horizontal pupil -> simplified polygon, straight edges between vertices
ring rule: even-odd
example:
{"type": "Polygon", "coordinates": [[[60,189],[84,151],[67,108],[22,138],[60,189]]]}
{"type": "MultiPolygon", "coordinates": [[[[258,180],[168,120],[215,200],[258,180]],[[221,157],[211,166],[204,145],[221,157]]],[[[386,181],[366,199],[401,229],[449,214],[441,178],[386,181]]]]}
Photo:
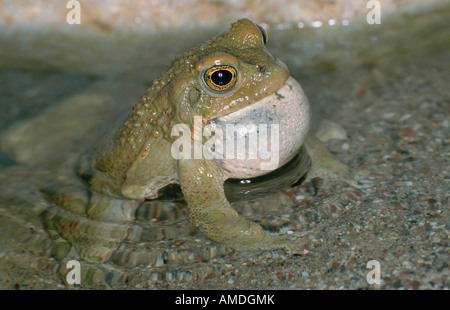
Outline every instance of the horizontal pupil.
{"type": "Polygon", "coordinates": [[[232,79],[232,74],[230,71],[226,70],[218,70],[211,75],[211,81],[217,85],[218,85],[222,86],[228,84],[232,79]]]}

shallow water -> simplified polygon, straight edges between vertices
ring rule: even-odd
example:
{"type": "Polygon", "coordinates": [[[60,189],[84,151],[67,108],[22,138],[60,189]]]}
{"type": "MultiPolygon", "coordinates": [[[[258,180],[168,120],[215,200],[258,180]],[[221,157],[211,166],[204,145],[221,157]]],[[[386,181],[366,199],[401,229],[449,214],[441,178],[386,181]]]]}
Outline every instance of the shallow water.
{"type": "MultiPolygon", "coordinates": [[[[448,288],[449,269],[448,265],[449,119],[450,97],[448,87],[450,52],[449,22],[444,19],[446,10],[431,11],[423,16],[386,21],[386,29],[340,27],[328,32],[323,29],[297,30],[274,30],[268,50],[288,64],[292,74],[304,88],[313,107],[315,130],[324,117],[344,127],[347,138],[328,142],[335,156],[352,167],[366,172],[366,177],[360,180],[359,198],[347,203],[331,217],[319,210],[339,194],[343,184],[329,184],[316,196],[305,186],[265,200],[236,206],[242,214],[276,229],[298,229],[305,234],[305,251],[303,255],[292,256],[276,251],[253,254],[232,252],[228,249],[212,244],[186,224],[182,211],[175,206],[150,206],[141,210],[141,222],[146,240],[160,240],[155,251],[145,251],[144,243],[123,250],[109,271],[113,281],[120,288],[337,288],[370,288],[365,279],[367,261],[377,258],[382,264],[382,284],[374,288],[448,288]],[[178,233],[184,237],[169,243],[162,237],[178,233]],[[147,221],[157,213],[166,226],[147,221]],[[139,260],[151,263],[149,268],[138,265],[139,260]],[[171,228],[173,223],[181,223],[181,231],[171,228]]],[[[160,57],[147,60],[153,70],[147,75],[129,73],[120,77],[114,74],[108,77],[82,74],[78,72],[62,72],[39,66],[33,69],[4,68],[0,70],[0,135],[19,122],[32,119],[46,110],[60,120],[67,110],[57,110],[58,106],[70,106],[90,98],[99,104],[83,106],[69,113],[86,113],[82,126],[68,122],[74,115],[66,115],[65,130],[55,130],[55,135],[38,135],[49,131],[44,127],[27,129],[33,141],[14,147],[4,147],[0,159],[0,219],[2,235],[0,242],[0,288],[64,288],[57,274],[58,263],[49,256],[51,244],[37,215],[47,206],[45,200],[38,197],[38,184],[65,181],[76,161],[77,154],[101,135],[101,123],[110,122],[136,102],[147,86],[169,63],[166,54],[160,57]]],[[[151,43],[163,48],[165,43],[163,38],[151,43]]]]}

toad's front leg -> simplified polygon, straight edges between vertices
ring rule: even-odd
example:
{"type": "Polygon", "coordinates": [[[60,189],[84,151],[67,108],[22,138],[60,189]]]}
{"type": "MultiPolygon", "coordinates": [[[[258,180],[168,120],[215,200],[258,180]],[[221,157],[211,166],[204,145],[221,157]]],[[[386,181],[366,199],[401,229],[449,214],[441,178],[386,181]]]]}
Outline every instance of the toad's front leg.
{"type": "Polygon", "coordinates": [[[179,161],[179,173],[181,186],[185,199],[188,204],[188,215],[191,222],[196,226],[208,237],[214,241],[228,245],[237,250],[248,250],[284,248],[290,251],[295,251],[300,248],[299,244],[295,241],[280,235],[270,233],[262,229],[262,227],[240,215],[232,208],[225,195],[223,185],[227,177],[223,171],[215,161],[203,159],[187,159],[179,161]]]}

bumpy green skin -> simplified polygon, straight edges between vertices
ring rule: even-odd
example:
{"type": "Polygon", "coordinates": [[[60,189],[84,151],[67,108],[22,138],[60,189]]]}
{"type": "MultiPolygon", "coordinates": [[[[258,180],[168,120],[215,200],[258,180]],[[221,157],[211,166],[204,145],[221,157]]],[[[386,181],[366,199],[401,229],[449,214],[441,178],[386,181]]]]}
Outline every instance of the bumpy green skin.
{"type": "Polygon", "coordinates": [[[157,197],[158,189],[170,183],[180,184],[188,209],[189,219],[207,236],[212,240],[230,245],[236,249],[265,249],[280,248],[297,249],[299,244],[276,235],[265,232],[260,226],[239,215],[230,205],[224,194],[223,184],[227,176],[214,160],[198,159],[176,161],[170,151],[172,141],[171,130],[175,124],[187,124],[193,133],[193,117],[200,114],[205,122],[210,119],[231,113],[254,103],[276,92],[290,76],[285,65],[267,52],[260,29],[250,21],[245,19],[234,23],[229,31],[201,44],[174,61],[169,69],[148,90],[112,139],[95,150],[81,162],[79,172],[90,190],[83,188],[72,188],[65,191],[48,191],[47,195],[60,209],[48,213],[46,219],[48,228],[59,242],[55,255],[62,258],[69,250],[64,240],[74,245],[81,258],[89,262],[103,262],[108,260],[112,253],[127,236],[127,232],[134,219],[134,214],[140,202],[157,197]],[[234,66],[239,72],[238,81],[232,92],[225,95],[213,94],[205,88],[201,78],[203,71],[218,62],[234,66]]]}

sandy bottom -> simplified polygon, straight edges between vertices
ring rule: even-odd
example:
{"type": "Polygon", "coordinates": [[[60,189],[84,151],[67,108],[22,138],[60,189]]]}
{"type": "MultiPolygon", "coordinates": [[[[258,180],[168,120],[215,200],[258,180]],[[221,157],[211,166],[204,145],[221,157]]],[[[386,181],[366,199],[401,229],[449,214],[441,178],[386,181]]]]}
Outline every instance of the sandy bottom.
{"type": "MultiPolygon", "coordinates": [[[[316,196],[305,186],[283,193],[283,200],[277,210],[261,208],[252,212],[258,205],[240,207],[242,213],[261,222],[269,222],[283,231],[285,226],[303,234],[304,248],[302,253],[293,255],[278,251],[254,252],[235,252],[215,246],[196,233],[182,238],[181,245],[168,242],[158,243],[158,249],[165,252],[178,246],[179,251],[194,254],[188,263],[170,264],[164,260],[151,268],[144,266],[131,267],[111,266],[123,273],[116,279],[112,279],[109,284],[112,288],[203,289],[449,289],[449,213],[448,209],[449,187],[449,96],[448,80],[450,54],[444,50],[426,56],[403,61],[394,65],[376,66],[363,65],[345,70],[304,75],[300,71],[291,73],[302,85],[310,100],[317,123],[324,118],[339,124],[345,129],[347,138],[331,140],[328,145],[335,155],[354,169],[363,171],[356,193],[332,206],[332,197],[348,190],[341,184],[325,184],[316,196]],[[381,284],[367,283],[368,261],[377,260],[381,268],[381,284]],[[196,254],[195,249],[200,248],[209,253],[196,254]],[[318,212],[325,207],[333,212],[318,212]]],[[[49,256],[51,243],[37,214],[45,207],[45,202],[36,198],[37,189],[31,179],[54,179],[54,175],[44,169],[33,175],[26,168],[13,165],[6,156],[1,156],[0,184],[0,289],[62,289],[67,287],[58,275],[58,262],[49,256]]],[[[20,101],[21,105],[15,107],[17,115],[30,109],[39,109],[40,101],[27,99],[53,95],[51,103],[69,92],[82,91],[93,81],[80,79],[74,85],[67,76],[62,81],[55,75],[40,79],[40,89],[32,88],[33,79],[23,79],[31,73],[14,72],[10,70],[0,72],[0,80],[11,81],[11,75],[20,82],[16,89],[28,89],[17,98],[10,81],[4,86],[3,95],[8,99],[20,101]]],[[[30,74],[39,80],[40,71],[30,74]]],[[[2,110],[8,101],[2,100],[2,110]]],[[[96,287],[84,284],[83,288],[96,287]]]]}

